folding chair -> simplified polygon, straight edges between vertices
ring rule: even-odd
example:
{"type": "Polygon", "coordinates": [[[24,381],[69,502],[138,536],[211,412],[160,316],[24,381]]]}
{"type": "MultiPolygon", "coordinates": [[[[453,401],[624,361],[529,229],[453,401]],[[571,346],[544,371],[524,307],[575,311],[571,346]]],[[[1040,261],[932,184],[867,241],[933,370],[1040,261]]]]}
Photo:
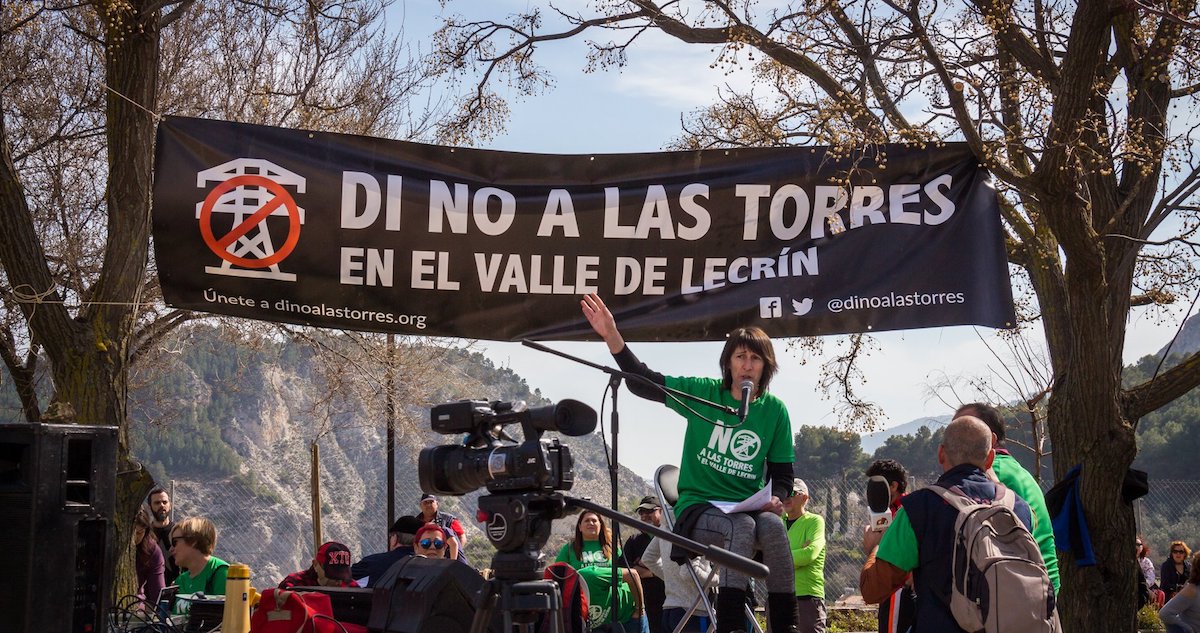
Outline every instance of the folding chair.
{"type": "MultiPolygon", "coordinates": [[[[678,500],[678,489],[679,467],[665,463],[655,471],[654,482],[655,491],[663,511],[663,516],[668,530],[674,530],[674,518],[673,507],[678,500]]],[[[709,617],[709,632],[715,630],[716,622],[715,610],[708,598],[704,588],[708,581],[702,581],[692,567],[688,564],[687,569],[695,584],[698,596],[673,633],[679,633],[692,615],[702,604],[709,617]]],[[[747,617],[752,623],[755,633],[763,633],[754,612],[748,604],[745,608],[747,617]]],[[[718,573],[714,566],[712,574],[718,573]]]]}

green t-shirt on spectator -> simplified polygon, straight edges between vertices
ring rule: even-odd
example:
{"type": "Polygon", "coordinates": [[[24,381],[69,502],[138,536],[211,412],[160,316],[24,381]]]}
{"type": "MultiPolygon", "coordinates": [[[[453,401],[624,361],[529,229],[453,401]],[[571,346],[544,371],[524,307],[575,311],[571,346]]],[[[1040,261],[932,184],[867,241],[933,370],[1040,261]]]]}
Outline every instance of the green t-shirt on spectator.
{"type": "MultiPolygon", "coordinates": [[[[228,563],[214,556],[210,556],[208,562],[197,576],[192,577],[188,570],[182,568],[174,583],[179,587],[178,596],[186,596],[198,592],[202,592],[207,596],[224,595],[226,588],[226,580],[228,568],[228,563]]],[[[177,600],[176,610],[180,610],[182,600],[177,600]]]]}
{"type": "MultiPolygon", "coordinates": [[[[611,616],[612,592],[612,568],[596,565],[577,570],[587,584],[589,595],[589,625],[593,629],[612,622],[611,616]]],[[[622,580],[618,571],[617,605],[619,622],[626,622],[631,619],[635,608],[635,604],[630,586],[622,580]]]]}
{"type": "MultiPolygon", "coordinates": [[[[565,543],[554,562],[565,562],[577,570],[581,570],[586,567],[597,566],[611,566],[611,560],[604,558],[602,546],[599,541],[584,541],[583,546],[582,556],[576,556],[572,542],[565,543]]],[[[621,554],[618,548],[614,555],[618,559],[621,554]]]]}
{"type": "Polygon", "coordinates": [[[911,571],[915,569],[919,562],[918,542],[905,508],[901,507],[884,533],[879,544],[876,554],[877,559],[886,561],[903,571],[911,571]]]}
{"type": "Polygon", "coordinates": [[[1057,595],[1060,585],[1058,565],[1054,539],[1053,528],[1042,490],[1029,472],[1024,469],[1016,459],[1011,456],[997,452],[993,464],[992,469],[1000,483],[1012,490],[1022,498],[1030,506],[1033,523],[1032,534],[1042,555],[1047,572],[1057,595]]]}
{"type": "Polygon", "coordinates": [[[808,596],[824,599],[824,568],[826,553],[825,527],[823,516],[806,511],[788,527],[788,537],[795,570],[795,595],[800,596],[808,596]]]}

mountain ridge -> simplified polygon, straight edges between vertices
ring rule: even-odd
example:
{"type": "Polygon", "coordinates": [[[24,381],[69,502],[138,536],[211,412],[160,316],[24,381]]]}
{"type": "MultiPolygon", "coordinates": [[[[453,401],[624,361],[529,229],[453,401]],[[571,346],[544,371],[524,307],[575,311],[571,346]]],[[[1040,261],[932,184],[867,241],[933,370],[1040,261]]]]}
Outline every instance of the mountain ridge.
{"type": "Polygon", "coordinates": [[[1155,357],[1160,358],[1169,351],[1173,355],[1188,355],[1200,350],[1200,314],[1196,314],[1186,320],[1180,330],[1178,337],[1173,341],[1169,342],[1156,352],[1155,357]]]}

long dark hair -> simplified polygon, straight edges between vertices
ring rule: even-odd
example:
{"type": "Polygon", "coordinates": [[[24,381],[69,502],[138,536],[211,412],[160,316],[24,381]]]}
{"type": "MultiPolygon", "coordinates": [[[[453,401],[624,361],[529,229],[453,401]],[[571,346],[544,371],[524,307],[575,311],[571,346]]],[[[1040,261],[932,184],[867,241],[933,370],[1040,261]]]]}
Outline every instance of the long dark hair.
{"type": "Polygon", "coordinates": [[[139,526],[144,528],[144,533],[142,539],[135,544],[138,559],[140,560],[153,554],[153,549],[159,547],[150,524],[149,516],[145,508],[141,506],[136,514],[133,521],[135,527],[139,526]]]}
{"type": "Polygon", "coordinates": [[[612,560],[612,546],[611,533],[606,522],[598,513],[590,511],[583,511],[579,516],[575,528],[575,534],[572,546],[575,553],[576,557],[582,559],[584,539],[580,527],[583,520],[587,515],[592,515],[596,516],[600,524],[600,529],[599,540],[602,545],[602,551],[605,559],[612,560]]]}
{"type": "Polygon", "coordinates": [[[733,386],[733,380],[730,368],[730,362],[734,353],[740,347],[744,347],[764,359],[764,366],[757,394],[765,393],[772,378],[778,370],[778,365],[771,341],[768,335],[759,326],[737,328],[729,333],[719,361],[725,390],[731,390],[733,386]]]}

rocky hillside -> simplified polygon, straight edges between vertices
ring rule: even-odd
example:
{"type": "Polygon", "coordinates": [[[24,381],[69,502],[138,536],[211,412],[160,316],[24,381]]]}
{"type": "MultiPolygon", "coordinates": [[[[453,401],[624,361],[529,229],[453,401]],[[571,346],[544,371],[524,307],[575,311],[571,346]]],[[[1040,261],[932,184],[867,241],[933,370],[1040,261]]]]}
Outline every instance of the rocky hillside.
{"type": "Polygon", "coordinates": [[[1186,356],[1200,349],[1200,314],[1191,317],[1186,321],[1177,338],[1167,346],[1165,346],[1157,352],[1156,356],[1161,357],[1167,350],[1172,355],[1186,356]]]}
{"type": "MultiPolygon", "coordinates": [[[[216,556],[251,566],[255,587],[272,586],[288,573],[308,566],[313,554],[313,505],[310,487],[313,443],[319,449],[321,534],[324,540],[339,540],[349,545],[355,557],[385,549],[387,528],[385,427],[381,399],[363,395],[362,384],[378,386],[380,377],[365,358],[333,372],[326,354],[350,355],[349,349],[317,353],[308,345],[257,340],[251,343],[210,328],[192,328],[178,354],[160,360],[132,398],[134,451],[161,483],[174,489],[177,516],[202,515],[213,519],[219,530],[216,556]]],[[[402,394],[398,413],[395,502],[397,515],[417,513],[420,493],[416,469],[420,449],[462,440],[430,432],[427,404],[467,398],[529,402],[531,407],[548,404],[525,380],[477,353],[441,349],[435,354],[418,343],[401,350],[407,360],[428,353],[438,377],[419,378],[415,369],[397,372],[402,394]],[[413,395],[412,384],[419,384],[427,392],[413,395]]],[[[574,457],[576,482],[570,493],[608,502],[610,491],[600,436],[562,437],[574,457]]],[[[457,515],[468,529],[468,553],[476,567],[486,566],[493,552],[474,520],[477,499],[484,489],[459,497],[442,497],[442,510],[457,515]]],[[[622,510],[632,510],[638,497],[649,492],[647,484],[628,469],[620,469],[622,510]]],[[[556,521],[555,534],[546,549],[556,551],[574,527],[573,516],[556,521]]],[[[519,425],[505,427],[519,437],[519,425]]]]}

